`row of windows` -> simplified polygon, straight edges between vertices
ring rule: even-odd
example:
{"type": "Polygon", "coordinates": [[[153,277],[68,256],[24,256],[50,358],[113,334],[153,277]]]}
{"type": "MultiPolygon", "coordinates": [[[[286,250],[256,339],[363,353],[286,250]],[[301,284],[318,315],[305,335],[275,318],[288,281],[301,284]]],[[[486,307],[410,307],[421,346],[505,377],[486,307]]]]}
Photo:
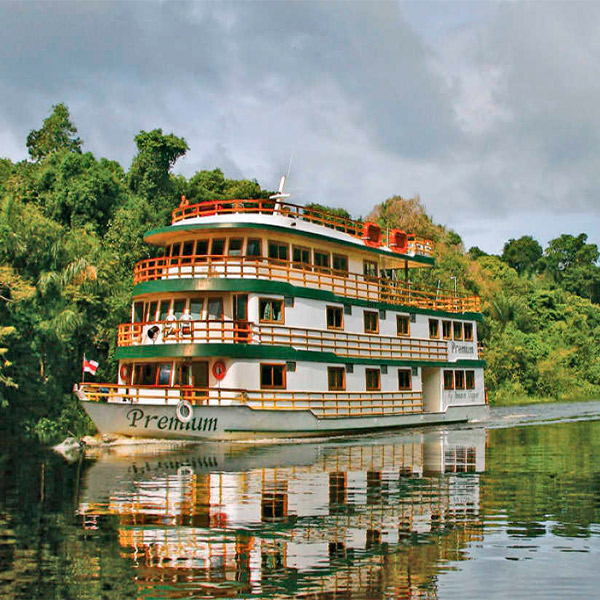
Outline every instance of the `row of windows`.
{"type": "Polygon", "coordinates": [[[166,321],[173,318],[178,319],[199,320],[203,319],[212,320],[222,320],[224,312],[223,297],[194,297],[192,298],[169,298],[147,302],[134,302],[133,307],[133,322],[139,323],[144,322],[166,321]]]}
{"type": "MultiPolygon", "coordinates": [[[[448,340],[469,341],[473,341],[473,323],[464,323],[461,321],[456,321],[442,320],[442,339],[448,340]]],[[[440,335],[440,321],[437,319],[429,319],[429,332],[430,338],[439,339],[440,335]]]]}
{"type": "MultiPolygon", "coordinates": [[[[192,256],[196,257],[196,261],[201,261],[203,257],[209,255],[213,257],[230,256],[263,257],[263,240],[259,238],[241,238],[221,238],[203,239],[176,243],[166,247],[166,256],[174,258],[181,257],[181,264],[188,264],[192,262],[192,256]]],[[[294,268],[299,268],[327,272],[333,271],[342,274],[348,274],[348,256],[288,243],[268,240],[266,244],[267,257],[276,261],[286,262],[291,261],[294,268]]]]}
{"type": "MultiPolygon", "coordinates": [[[[148,302],[134,302],[134,322],[144,322],[165,321],[171,318],[195,320],[222,320],[224,314],[222,297],[195,297],[191,298],[170,298],[148,302]]],[[[283,299],[259,298],[259,322],[283,324],[285,320],[284,315],[284,303],[283,299]]],[[[473,341],[473,325],[469,323],[442,320],[442,339],[473,341]]],[[[328,329],[339,330],[344,330],[344,308],[339,306],[326,306],[326,321],[328,329]]],[[[363,314],[363,324],[365,333],[375,334],[379,333],[380,312],[365,310],[363,314]]],[[[398,336],[410,336],[410,317],[406,315],[396,315],[396,331],[398,336]]],[[[439,338],[439,319],[429,319],[429,330],[430,338],[439,338]]]]}
{"type": "MultiPolygon", "coordinates": [[[[261,389],[286,389],[286,365],[282,364],[261,364],[261,389]]],[[[346,391],[346,369],[343,367],[328,367],[327,371],[328,391],[346,391]]],[[[381,391],[381,368],[367,368],[365,371],[365,391],[381,391]]],[[[397,369],[398,390],[412,390],[412,373],[411,369],[397,369]]]]}
{"type": "Polygon", "coordinates": [[[475,388],[475,374],[473,370],[444,370],[443,374],[444,388],[446,390],[453,390],[455,389],[460,390],[464,389],[471,390],[475,388]]]}
{"type": "MultiPolygon", "coordinates": [[[[203,388],[208,386],[208,362],[202,362],[185,363],[179,362],[166,362],[164,363],[151,363],[135,364],[127,371],[124,383],[140,385],[157,386],[166,386],[179,385],[203,388]]],[[[260,385],[262,389],[286,389],[286,364],[260,364],[260,385]]],[[[475,389],[475,374],[473,370],[443,370],[443,382],[445,390],[475,389]]],[[[333,366],[327,368],[328,391],[346,391],[346,367],[333,366]]],[[[365,391],[381,391],[381,368],[365,368],[365,391]]],[[[398,368],[397,372],[398,390],[407,391],[412,389],[412,370],[408,368],[398,368]]]]}

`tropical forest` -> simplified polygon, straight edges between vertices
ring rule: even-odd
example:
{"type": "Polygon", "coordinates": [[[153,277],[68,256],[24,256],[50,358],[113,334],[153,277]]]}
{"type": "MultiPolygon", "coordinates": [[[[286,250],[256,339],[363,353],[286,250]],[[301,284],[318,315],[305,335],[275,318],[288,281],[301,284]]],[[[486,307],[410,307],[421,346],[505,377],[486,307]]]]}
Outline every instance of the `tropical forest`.
{"type": "MultiPolygon", "coordinates": [[[[139,132],[134,139],[138,149],[127,171],[117,161],[87,153],[66,105],[58,103],[25,141],[30,158],[17,163],[0,157],[0,429],[8,434],[26,435],[47,442],[95,431],[72,394],[73,385],[80,381],[83,355],[98,362],[97,381],[115,381],[117,324],[129,321],[134,263],[157,254],[159,250],[143,242],[145,232],[170,224],[170,214],[184,195],[190,203],[216,199],[267,198],[271,193],[252,180],[228,180],[220,169],[198,171],[190,179],[174,172],[175,163],[189,150],[185,139],[159,129],[139,132]]],[[[413,283],[477,294],[482,298],[483,321],[479,329],[487,363],[486,381],[491,405],[600,398],[600,273],[598,248],[581,232],[566,233],[543,246],[530,235],[506,241],[501,255],[489,255],[476,247],[466,249],[458,233],[434,221],[419,198],[393,196],[374,206],[369,214],[350,216],[344,208],[307,205],[340,216],[376,222],[384,228],[399,228],[435,240],[436,266],[410,275],[413,283]]]]}

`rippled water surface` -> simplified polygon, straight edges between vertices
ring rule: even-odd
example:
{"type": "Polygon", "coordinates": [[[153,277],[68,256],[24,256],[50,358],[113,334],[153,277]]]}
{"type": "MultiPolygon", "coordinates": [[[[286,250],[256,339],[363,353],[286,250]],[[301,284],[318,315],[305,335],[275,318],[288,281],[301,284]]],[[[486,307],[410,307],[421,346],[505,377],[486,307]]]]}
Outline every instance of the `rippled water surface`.
{"type": "Polygon", "coordinates": [[[483,598],[597,598],[600,585],[600,402],[496,409],[487,423],[431,429],[414,429],[382,435],[306,442],[123,446],[72,457],[70,461],[47,450],[11,446],[0,453],[0,598],[15,599],[128,598],[151,599],[244,597],[325,599],[396,598],[478,599],[483,598]]]}

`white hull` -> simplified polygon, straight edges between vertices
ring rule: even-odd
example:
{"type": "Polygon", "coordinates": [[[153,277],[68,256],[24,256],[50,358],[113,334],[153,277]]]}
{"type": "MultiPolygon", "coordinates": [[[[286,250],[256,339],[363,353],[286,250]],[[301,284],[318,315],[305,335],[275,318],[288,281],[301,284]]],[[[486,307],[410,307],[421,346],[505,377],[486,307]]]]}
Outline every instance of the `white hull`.
{"type": "Polygon", "coordinates": [[[245,406],[194,406],[192,419],[184,424],[177,419],[175,406],[142,404],[104,403],[81,400],[84,408],[101,433],[110,433],[129,436],[152,438],[197,440],[216,440],[279,437],[302,437],[326,435],[336,435],[401,427],[479,420],[487,418],[489,409],[488,405],[468,405],[447,407],[446,412],[335,418],[317,418],[310,410],[255,410],[245,406]]]}

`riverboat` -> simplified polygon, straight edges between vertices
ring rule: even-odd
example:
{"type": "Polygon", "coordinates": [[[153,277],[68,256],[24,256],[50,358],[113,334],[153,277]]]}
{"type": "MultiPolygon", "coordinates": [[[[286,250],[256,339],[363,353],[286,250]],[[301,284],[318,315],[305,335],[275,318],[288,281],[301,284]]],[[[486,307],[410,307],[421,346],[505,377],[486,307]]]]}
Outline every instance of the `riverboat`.
{"type": "Polygon", "coordinates": [[[145,437],[192,439],[230,439],[260,437],[293,437],[351,433],[397,427],[483,419],[488,412],[477,329],[481,317],[479,298],[454,291],[417,287],[410,282],[411,271],[433,267],[433,241],[396,229],[384,232],[376,223],[355,221],[290,203],[283,191],[283,177],[278,193],[266,199],[212,201],[189,204],[184,197],[172,214],[172,225],[148,232],[144,241],[163,248],[162,256],[139,261],[135,266],[131,320],[118,326],[118,379],[116,383],[81,383],[74,391],[100,432],[145,437]]]}

